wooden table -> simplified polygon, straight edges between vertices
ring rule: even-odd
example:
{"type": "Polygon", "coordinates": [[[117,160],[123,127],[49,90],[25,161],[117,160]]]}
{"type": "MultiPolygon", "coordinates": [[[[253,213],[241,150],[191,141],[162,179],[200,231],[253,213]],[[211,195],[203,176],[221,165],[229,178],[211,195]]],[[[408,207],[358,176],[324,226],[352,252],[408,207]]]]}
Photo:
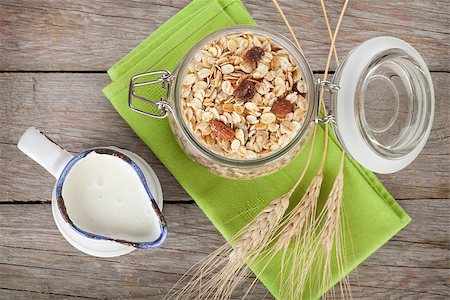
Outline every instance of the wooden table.
{"type": "MultiPolygon", "coordinates": [[[[0,0],[0,265],[0,298],[137,298],[160,299],[189,267],[225,242],[195,204],[154,155],[139,139],[120,117],[101,93],[101,89],[110,82],[106,70],[160,25],[186,5],[187,1],[98,1],[0,0]],[[38,127],[65,148],[75,153],[97,145],[113,145],[129,149],[145,158],[155,170],[163,186],[165,202],[164,211],[170,225],[170,236],[160,250],[140,251],[119,258],[107,259],[89,257],[71,247],[58,232],[51,215],[50,196],[54,179],[39,166],[17,150],[16,145],[21,134],[30,124],[38,127]]],[[[396,36],[410,42],[423,56],[431,70],[436,92],[436,113],[433,131],[426,147],[416,161],[400,173],[380,176],[382,182],[413,219],[410,225],[352,272],[354,298],[391,298],[441,299],[449,297],[450,267],[449,249],[450,231],[449,145],[450,123],[449,9],[447,1],[364,1],[351,2],[343,23],[337,44],[338,53],[343,57],[352,48],[368,38],[381,35],[396,36]]],[[[314,71],[319,74],[323,72],[329,44],[318,1],[285,1],[280,2],[293,26],[314,71]]],[[[259,24],[271,27],[288,36],[287,30],[270,1],[252,0],[244,3],[259,24]]],[[[332,24],[336,22],[343,1],[332,2],[327,5],[332,24]]],[[[267,290],[260,285],[250,299],[261,299],[267,290]]]]}

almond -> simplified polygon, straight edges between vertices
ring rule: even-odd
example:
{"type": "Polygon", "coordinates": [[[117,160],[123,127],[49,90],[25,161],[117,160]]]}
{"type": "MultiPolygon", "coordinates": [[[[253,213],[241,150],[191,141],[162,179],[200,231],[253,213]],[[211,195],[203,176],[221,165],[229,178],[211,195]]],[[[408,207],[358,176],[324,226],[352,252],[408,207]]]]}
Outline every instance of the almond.
{"type": "Polygon", "coordinates": [[[289,101],[285,99],[279,99],[281,100],[277,100],[273,105],[270,111],[278,117],[280,118],[284,118],[287,114],[292,112],[293,110],[293,104],[289,101]]]}
{"type": "Polygon", "coordinates": [[[232,129],[222,122],[219,121],[214,119],[210,122],[210,126],[213,133],[214,132],[216,136],[223,140],[230,141],[234,140],[235,133],[232,129]]]}

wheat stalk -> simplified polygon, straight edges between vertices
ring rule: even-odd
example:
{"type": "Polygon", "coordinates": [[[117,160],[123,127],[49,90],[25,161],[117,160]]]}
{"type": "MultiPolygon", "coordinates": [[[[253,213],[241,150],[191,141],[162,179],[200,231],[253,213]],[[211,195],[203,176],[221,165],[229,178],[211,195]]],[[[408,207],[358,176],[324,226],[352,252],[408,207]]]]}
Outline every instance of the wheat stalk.
{"type": "Polygon", "coordinates": [[[281,285],[279,298],[283,299],[298,299],[298,295],[302,294],[305,279],[311,265],[307,252],[310,247],[310,243],[313,239],[314,229],[313,231],[317,200],[319,196],[323,178],[323,174],[321,170],[312,180],[311,183],[300,201],[287,217],[283,228],[280,233],[279,238],[275,247],[275,251],[282,251],[282,266],[280,274],[280,281],[281,285]],[[289,257],[286,256],[289,246],[292,242],[294,246],[289,257]],[[284,277],[287,263],[290,265],[287,281],[284,277]]]}
{"type": "MultiPolygon", "coordinates": [[[[300,183],[305,175],[310,163],[314,146],[316,133],[316,129],[314,129],[310,148],[305,166],[300,176],[297,181],[291,189],[280,197],[274,200],[255,217],[250,223],[245,226],[228,242],[191,268],[175,285],[164,299],[190,299],[193,297],[197,299],[229,299],[236,288],[252,273],[246,264],[252,265],[265,256],[264,252],[270,243],[274,241],[280,227],[281,220],[289,204],[289,199],[300,183]],[[183,287],[178,290],[175,289],[179,286],[183,287]]],[[[259,274],[257,274],[256,278],[251,284],[246,294],[247,295],[255,283],[259,274]]],[[[267,262],[266,266],[271,261],[271,257],[267,262]]],[[[261,272],[265,269],[264,265],[261,272]]]]}
{"type": "MultiPolygon", "coordinates": [[[[291,190],[272,202],[247,225],[242,228],[230,241],[190,269],[186,275],[176,284],[174,288],[183,283],[186,278],[191,277],[183,288],[164,298],[167,299],[189,299],[193,297],[197,299],[229,299],[236,287],[240,285],[249,275],[250,271],[246,264],[254,264],[258,258],[270,256],[263,270],[273,258],[279,250],[283,249],[282,270],[282,277],[285,262],[290,260],[290,257],[286,257],[287,250],[292,241],[296,240],[292,258],[293,263],[290,270],[290,289],[287,296],[298,297],[302,295],[305,281],[314,260],[314,255],[307,255],[314,246],[311,241],[317,224],[315,220],[315,212],[323,178],[323,172],[328,146],[328,126],[325,126],[325,142],[321,165],[318,173],[312,181],[305,194],[297,206],[289,213],[284,221],[280,222],[289,204],[289,199],[302,180],[309,166],[316,133],[315,129],[307,162],[301,175],[291,190]],[[268,246],[278,237],[278,246],[273,249],[267,250],[268,246]],[[296,284],[299,278],[301,284],[296,284]]],[[[326,80],[332,53],[334,46],[338,30],[348,1],[346,1],[334,33],[328,58],[324,80],[326,80]]],[[[273,1],[293,36],[300,51],[303,54],[300,44],[276,0],[273,1]]],[[[248,293],[260,274],[258,274],[247,292],[248,293]]],[[[321,96],[321,105],[325,107],[321,96]]]]}
{"type": "Polygon", "coordinates": [[[196,299],[229,299],[232,293],[248,276],[251,273],[246,264],[252,264],[258,258],[273,236],[275,228],[282,218],[289,204],[290,191],[279,198],[273,201],[254,218],[254,220],[240,230],[229,242],[210,255],[195,268],[193,272],[188,272],[183,278],[192,277],[192,279],[184,283],[181,279],[175,286],[184,284],[183,288],[166,297],[166,299],[191,299],[192,297],[196,299]]]}
{"type": "MultiPolygon", "coordinates": [[[[331,42],[333,38],[333,35],[329,21],[328,16],[324,2],[324,0],[320,0],[321,4],[321,6],[324,18],[327,28],[330,40],[331,42]]],[[[339,65],[339,60],[335,46],[333,47],[333,51],[335,59],[337,65],[339,65]]]]}
{"type": "Polygon", "coordinates": [[[266,235],[267,233],[271,233],[279,222],[288,206],[291,193],[288,192],[281,197],[273,201],[261,212],[257,216],[251,224],[246,229],[242,237],[234,248],[230,258],[231,261],[240,260],[247,258],[250,251],[256,249],[261,244],[267,241],[271,237],[266,235]]]}
{"type": "MultiPolygon", "coordinates": [[[[345,275],[345,249],[343,241],[343,235],[344,233],[342,224],[344,223],[343,216],[343,197],[344,175],[343,170],[345,153],[343,151],[341,159],[339,172],[320,215],[323,220],[323,226],[318,236],[318,265],[323,266],[323,273],[320,287],[323,292],[325,290],[332,278],[331,263],[333,250],[335,253],[338,275],[341,276],[345,275]]],[[[351,298],[350,285],[347,277],[344,277],[340,283],[341,297],[344,299],[351,298]]],[[[333,289],[328,294],[334,299],[334,291],[333,289]]],[[[324,297],[326,299],[327,293],[324,297]]]]}
{"type": "Polygon", "coordinates": [[[302,48],[296,36],[285,15],[282,9],[278,3],[277,0],[271,0],[278,11],[283,20],[287,26],[287,27],[295,42],[297,47],[298,48],[302,55],[304,55],[302,48]]]}
{"type": "MultiPolygon", "coordinates": [[[[321,250],[318,255],[318,260],[323,262],[323,270],[321,290],[325,291],[332,278],[331,269],[331,258],[334,246],[337,267],[339,276],[344,276],[345,263],[344,246],[344,240],[342,227],[343,219],[341,215],[343,212],[343,197],[344,175],[343,170],[345,153],[343,150],[341,158],[339,172],[336,178],[325,205],[323,211],[327,211],[327,216],[324,221],[323,226],[318,238],[319,242],[322,246],[321,250]]],[[[339,18],[336,27],[334,34],[332,34],[325,5],[324,0],[320,0],[321,5],[331,44],[324,76],[324,80],[326,80],[333,49],[336,62],[336,64],[340,64],[335,47],[336,38],[344,15],[348,4],[349,0],[345,1],[339,18]]],[[[344,277],[340,282],[341,298],[351,298],[350,285],[347,277],[344,277]]],[[[324,295],[325,299],[329,293],[334,299],[334,287],[330,292],[324,295]]],[[[324,108],[323,95],[322,90],[320,101],[324,108]]],[[[326,133],[328,136],[328,129],[326,133]]]]}
{"type": "MultiPolygon", "coordinates": [[[[275,251],[283,250],[279,297],[282,299],[299,299],[303,297],[303,293],[305,289],[305,284],[313,264],[316,260],[320,252],[314,238],[314,229],[319,228],[321,217],[316,219],[314,214],[320,192],[323,174],[323,168],[325,164],[328,147],[328,140],[329,130],[328,125],[325,125],[325,142],[322,157],[321,166],[317,176],[313,179],[304,196],[293,210],[294,213],[289,214],[284,228],[279,235],[278,245],[275,247],[275,251]],[[294,246],[290,257],[286,257],[288,247],[291,241],[294,246]],[[290,264],[288,280],[283,279],[286,267],[290,264]]],[[[327,237],[325,252],[324,277],[322,279],[321,284],[323,288],[329,284],[331,270],[330,267],[331,251],[333,242],[337,236],[341,236],[337,232],[332,230],[331,226],[334,225],[334,229],[339,226],[340,218],[327,218],[327,222],[325,222],[321,232],[328,232],[329,236],[321,233],[321,238],[327,237]]],[[[321,0],[321,4],[331,41],[331,44],[325,69],[323,80],[326,81],[333,52],[337,63],[338,59],[335,44],[336,39],[346,8],[348,4],[348,0],[346,0],[340,15],[334,34],[332,34],[323,0],[321,0]]],[[[329,203],[333,204],[334,212],[339,211],[342,203],[335,199],[342,199],[343,173],[343,159],[342,157],[339,175],[338,174],[329,197],[329,203]]],[[[276,0],[273,1],[283,18],[286,24],[297,43],[297,39],[276,0]]],[[[327,113],[323,98],[323,86],[321,90],[320,103],[325,113],[327,113]]]]}
{"type": "Polygon", "coordinates": [[[233,291],[238,286],[245,280],[250,273],[246,263],[251,264],[257,259],[272,236],[275,228],[283,216],[289,204],[289,194],[285,195],[273,201],[261,212],[256,216],[253,222],[246,226],[238,241],[233,248],[229,256],[228,261],[220,272],[209,278],[205,284],[206,290],[200,295],[206,299],[226,299],[230,298],[233,291]]]}
{"type": "Polygon", "coordinates": [[[230,241],[211,254],[205,259],[187,273],[175,286],[172,290],[179,285],[184,285],[182,289],[175,292],[171,295],[166,296],[165,299],[230,299],[233,289],[245,280],[250,272],[247,268],[246,262],[251,263],[258,257],[262,250],[262,245],[266,245],[273,233],[274,228],[280,221],[289,204],[289,195],[284,195],[273,201],[262,211],[255,217],[253,221],[240,230],[230,241]],[[193,278],[184,282],[187,277],[193,278]],[[234,248],[230,244],[235,244],[234,248]]]}
{"type": "MultiPolygon", "coordinates": [[[[323,171],[328,150],[328,142],[329,128],[325,124],[325,138],[321,164],[318,173],[311,182],[304,195],[295,208],[289,213],[284,221],[279,226],[279,232],[276,246],[269,250],[271,260],[277,252],[282,251],[282,256],[280,276],[280,299],[302,299],[307,280],[312,266],[322,252],[325,257],[323,278],[320,284],[324,290],[331,280],[331,256],[333,245],[339,250],[343,247],[339,237],[341,237],[340,226],[340,211],[342,203],[343,181],[343,167],[344,151],[341,158],[340,170],[329,196],[326,207],[330,212],[319,237],[325,247],[323,252],[318,248],[320,244],[314,236],[316,229],[320,227],[322,217],[314,218],[323,178],[323,171]],[[286,256],[290,244],[294,244],[290,256],[286,256]],[[288,277],[285,281],[285,270],[290,263],[288,277]]],[[[334,34],[332,34],[323,0],[321,0],[322,8],[330,37],[331,43],[323,79],[324,81],[327,77],[333,52],[337,63],[339,62],[335,47],[335,43],[340,26],[349,1],[345,0],[334,34]]],[[[277,0],[272,0],[286,24],[297,45],[299,43],[277,0]]],[[[341,251],[336,251],[339,273],[343,274],[342,270],[344,263],[341,251]]],[[[324,93],[322,87],[320,103],[326,114],[326,109],[323,98],[324,93]]],[[[345,277],[341,283],[342,294],[346,295],[342,284],[349,284],[345,277]]]]}

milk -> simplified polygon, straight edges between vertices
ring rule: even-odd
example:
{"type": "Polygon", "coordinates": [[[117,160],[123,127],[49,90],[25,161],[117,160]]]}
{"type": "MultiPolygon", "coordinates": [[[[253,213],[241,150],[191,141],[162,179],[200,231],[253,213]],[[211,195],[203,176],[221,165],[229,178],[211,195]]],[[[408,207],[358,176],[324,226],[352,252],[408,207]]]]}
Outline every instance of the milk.
{"type": "Polygon", "coordinates": [[[81,159],[71,168],[62,187],[62,195],[69,216],[75,225],[85,231],[115,239],[120,239],[135,242],[146,242],[156,240],[160,234],[159,220],[153,209],[152,204],[140,178],[131,165],[121,159],[112,155],[102,154],[92,152],[85,157],[81,159]]]}

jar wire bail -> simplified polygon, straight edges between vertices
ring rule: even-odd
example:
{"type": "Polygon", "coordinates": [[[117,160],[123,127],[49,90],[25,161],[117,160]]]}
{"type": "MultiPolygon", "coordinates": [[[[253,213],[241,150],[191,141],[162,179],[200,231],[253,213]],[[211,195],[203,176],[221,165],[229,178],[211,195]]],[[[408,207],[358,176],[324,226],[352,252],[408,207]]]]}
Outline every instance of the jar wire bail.
{"type": "Polygon", "coordinates": [[[128,106],[134,111],[142,114],[148,116],[155,118],[161,119],[167,117],[170,112],[171,114],[172,110],[167,100],[169,96],[171,82],[174,77],[170,71],[166,70],[158,70],[156,71],[148,72],[135,75],[130,80],[128,98],[128,106]],[[160,97],[157,101],[149,99],[143,96],[136,93],[136,88],[139,87],[149,85],[157,84],[160,83],[165,95],[160,97]],[[133,104],[133,100],[134,98],[138,99],[143,102],[150,104],[155,107],[161,113],[154,113],[143,109],[138,107],[133,104]],[[154,79],[155,75],[160,77],[155,78],[154,79]],[[137,79],[141,79],[139,83],[137,79]]]}
{"type": "Polygon", "coordinates": [[[316,84],[317,93],[316,94],[316,101],[315,105],[316,109],[314,121],[315,124],[321,123],[322,124],[326,124],[330,122],[334,123],[334,125],[336,125],[335,121],[335,117],[332,111],[330,109],[328,115],[325,116],[319,119],[321,93],[322,87],[326,90],[331,94],[332,94],[339,91],[340,87],[339,85],[334,84],[329,81],[325,80],[317,79],[316,84]]]}

